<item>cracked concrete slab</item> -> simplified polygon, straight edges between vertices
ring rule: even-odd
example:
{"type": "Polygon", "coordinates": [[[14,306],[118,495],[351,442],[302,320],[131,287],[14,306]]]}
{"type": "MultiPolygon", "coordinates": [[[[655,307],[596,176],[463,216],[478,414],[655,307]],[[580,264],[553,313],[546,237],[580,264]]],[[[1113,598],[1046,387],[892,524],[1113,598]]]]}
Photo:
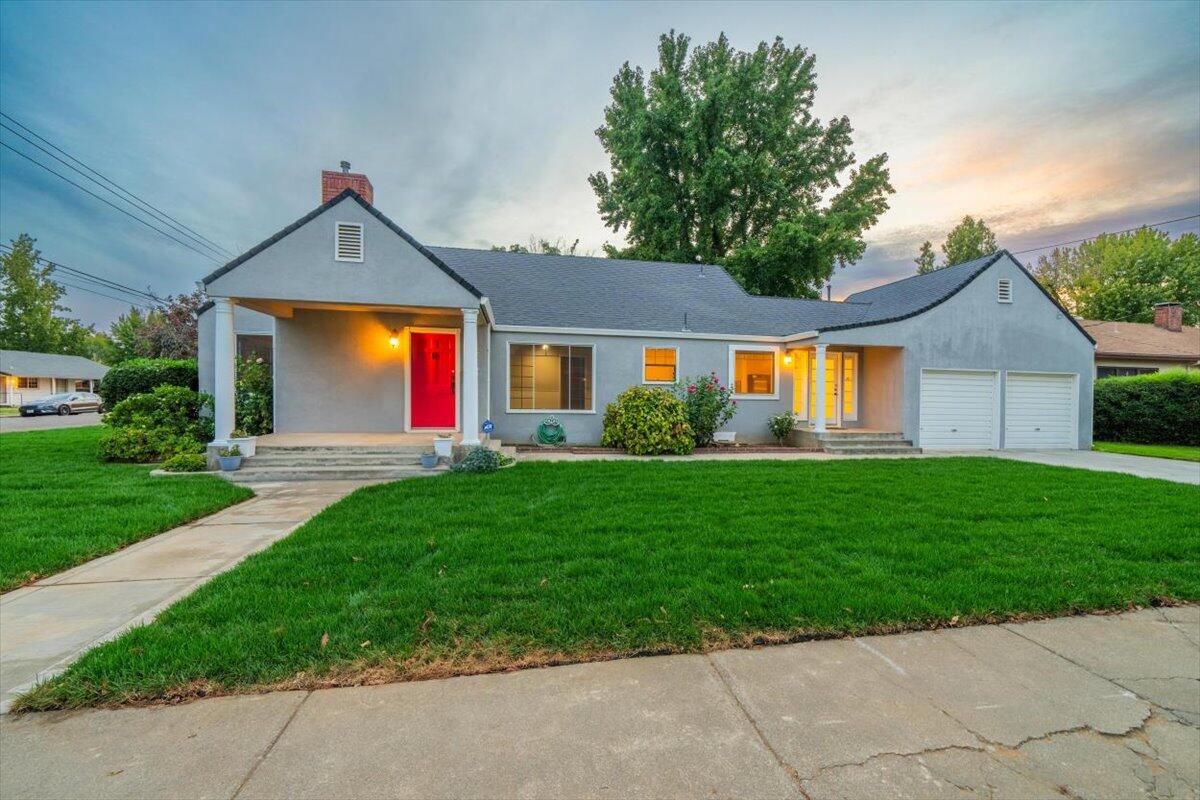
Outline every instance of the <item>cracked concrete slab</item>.
{"type": "Polygon", "coordinates": [[[756,724],[782,758],[797,770],[801,777],[809,777],[833,765],[859,763],[885,753],[909,753],[954,746],[979,747],[979,741],[960,724],[916,694],[882,677],[875,666],[879,657],[849,640],[799,644],[755,650],[732,650],[715,653],[711,656],[756,724]]]}
{"type": "Polygon", "coordinates": [[[56,713],[0,717],[0,797],[57,800],[64,798],[120,798],[231,797],[262,754],[267,750],[305,696],[302,692],[212,699],[182,706],[56,713]]]}
{"type": "Polygon", "coordinates": [[[702,656],[672,656],[366,688],[337,689],[313,693],[244,788],[238,798],[614,797],[800,797],[798,787],[757,735],[713,669],[702,656]]]}

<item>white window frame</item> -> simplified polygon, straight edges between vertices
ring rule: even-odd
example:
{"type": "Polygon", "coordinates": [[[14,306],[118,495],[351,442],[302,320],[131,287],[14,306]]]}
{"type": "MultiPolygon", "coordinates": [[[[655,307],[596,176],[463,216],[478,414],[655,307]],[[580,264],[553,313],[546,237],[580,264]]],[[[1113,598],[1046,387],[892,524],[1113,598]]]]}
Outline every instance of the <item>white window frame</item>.
{"type": "Polygon", "coordinates": [[[999,278],[997,282],[997,303],[1010,304],[1013,302],[1013,284],[1011,279],[1007,278],[999,278]],[[1004,298],[1007,294],[1007,299],[1004,298]]]}
{"type": "Polygon", "coordinates": [[[735,385],[736,365],[736,355],[737,351],[748,352],[769,352],[773,354],[772,365],[773,374],[772,383],[773,392],[769,394],[739,394],[735,393],[731,395],[734,399],[743,400],[779,400],[780,357],[778,345],[746,344],[729,344],[728,349],[728,361],[727,384],[732,390],[735,385]]]}
{"type": "Polygon", "coordinates": [[[334,227],[334,260],[340,262],[359,263],[363,263],[365,258],[365,234],[364,225],[361,223],[346,221],[336,221],[334,227]],[[357,258],[344,258],[340,256],[339,239],[340,230],[343,227],[357,228],[359,233],[360,247],[360,256],[357,258]]]}
{"type": "Polygon", "coordinates": [[[414,326],[404,328],[404,382],[405,386],[404,425],[405,432],[441,432],[452,433],[461,431],[461,408],[462,402],[461,381],[462,373],[461,328],[428,327],[414,326]],[[454,426],[450,428],[414,428],[411,423],[412,391],[411,367],[412,355],[411,337],[413,333],[428,333],[453,334],[455,346],[455,381],[454,426]]]}
{"type": "Polygon", "coordinates": [[[647,385],[672,385],[678,381],[680,376],[680,356],[678,346],[667,346],[643,345],[642,350],[641,362],[642,384],[647,385]],[[646,351],[650,349],[661,350],[673,350],[675,353],[675,381],[654,381],[646,379],[646,351]]]}
{"type": "Polygon", "coordinates": [[[595,343],[589,342],[584,343],[558,342],[546,340],[537,340],[533,341],[507,341],[505,353],[505,411],[509,414],[596,414],[598,388],[596,381],[598,354],[595,343]],[[511,350],[513,346],[536,347],[542,345],[553,347],[586,347],[592,350],[591,369],[591,409],[514,409],[511,405],[511,350]]]}

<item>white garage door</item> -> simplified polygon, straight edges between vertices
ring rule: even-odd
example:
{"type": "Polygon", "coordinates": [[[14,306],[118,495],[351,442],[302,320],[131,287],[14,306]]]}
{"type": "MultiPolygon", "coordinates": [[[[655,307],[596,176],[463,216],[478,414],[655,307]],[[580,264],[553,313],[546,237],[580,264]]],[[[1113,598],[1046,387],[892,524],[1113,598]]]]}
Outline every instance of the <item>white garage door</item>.
{"type": "Polygon", "coordinates": [[[987,449],[996,447],[998,373],[993,371],[939,370],[923,369],[921,373],[920,406],[920,447],[928,449],[987,449]]]}
{"type": "Polygon", "coordinates": [[[1007,372],[1006,377],[1005,400],[1005,449],[1073,448],[1077,447],[1076,404],[1076,374],[1046,374],[1007,372]]]}

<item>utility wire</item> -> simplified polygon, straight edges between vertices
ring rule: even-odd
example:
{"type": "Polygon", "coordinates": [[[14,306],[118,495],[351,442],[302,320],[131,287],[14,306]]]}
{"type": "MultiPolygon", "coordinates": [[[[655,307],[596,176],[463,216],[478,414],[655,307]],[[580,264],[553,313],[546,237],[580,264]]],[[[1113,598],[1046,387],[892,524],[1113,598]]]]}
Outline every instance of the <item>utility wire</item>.
{"type": "Polygon", "coordinates": [[[90,288],[59,280],[59,283],[64,286],[98,295],[104,297],[126,304],[144,309],[148,311],[153,311],[155,307],[142,303],[138,303],[90,288]]]}
{"type": "Polygon", "coordinates": [[[58,172],[41,162],[6,143],[0,141],[0,145],[54,175],[138,222],[202,256],[218,264],[222,263],[219,259],[209,253],[199,249],[187,241],[177,238],[169,232],[152,224],[144,219],[115,204],[58,172]]]}
{"type": "Polygon", "coordinates": [[[1180,218],[1159,222],[1145,224],[1117,231],[1107,232],[1093,236],[1080,239],[1013,252],[1012,255],[1019,255],[1059,247],[1086,242],[1096,238],[1101,235],[1126,233],[1136,231],[1142,228],[1153,228],[1169,224],[1200,218],[1200,214],[1196,214],[1180,218]]]}
{"type": "MultiPolygon", "coordinates": [[[[53,271],[63,272],[74,279],[86,280],[107,289],[118,291],[134,296],[140,301],[146,301],[160,305],[167,302],[150,291],[142,291],[106,278],[38,256],[36,260],[47,265],[53,271]]],[[[9,245],[0,242],[0,252],[13,252],[13,248],[9,245]]]]}
{"type": "MultiPolygon", "coordinates": [[[[0,115],[62,155],[116,189],[123,195],[122,199],[135,204],[184,235],[213,250],[227,259],[235,257],[230,251],[214,242],[106,176],[1,110],[0,115]]],[[[81,170],[1,122],[0,126],[21,138],[77,172],[84,174],[81,170]]],[[[115,191],[89,175],[83,176],[116,195],[115,191]]]]}

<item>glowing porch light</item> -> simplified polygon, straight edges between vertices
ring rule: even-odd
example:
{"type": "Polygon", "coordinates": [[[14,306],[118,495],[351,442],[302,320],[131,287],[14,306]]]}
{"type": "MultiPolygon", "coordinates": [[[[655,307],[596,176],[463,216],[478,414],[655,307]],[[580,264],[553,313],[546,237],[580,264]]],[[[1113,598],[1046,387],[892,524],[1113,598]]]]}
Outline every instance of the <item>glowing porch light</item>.
{"type": "Polygon", "coordinates": [[[397,330],[393,329],[391,332],[389,339],[389,344],[392,349],[398,348],[400,340],[399,339],[399,335],[397,330]]]}

